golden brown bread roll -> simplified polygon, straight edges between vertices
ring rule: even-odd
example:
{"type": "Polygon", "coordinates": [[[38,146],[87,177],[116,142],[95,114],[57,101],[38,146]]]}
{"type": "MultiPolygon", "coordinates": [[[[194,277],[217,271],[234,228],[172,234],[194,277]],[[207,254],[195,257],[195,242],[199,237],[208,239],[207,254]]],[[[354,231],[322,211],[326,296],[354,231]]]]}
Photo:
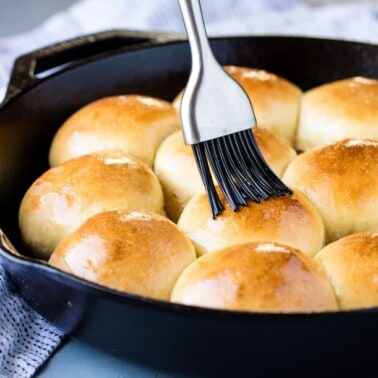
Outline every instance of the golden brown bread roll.
{"type": "MultiPolygon", "coordinates": [[[[177,131],[165,139],[157,151],[154,167],[155,172],[158,177],[163,189],[165,202],[165,209],[169,217],[176,222],[188,201],[196,194],[205,190],[195,161],[191,146],[185,146],[181,131],[177,131]]],[[[279,177],[292,159],[296,158],[296,152],[281,139],[268,131],[260,127],[255,127],[253,130],[257,143],[264,157],[271,168],[279,177]]]]}
{"type": "Polygon", "coordinates": [[[341,309],[352,309],[378,306],[378,228],[377,231],[369,231],[350,235],[328,245],[317,254],[315,258],[323,267],[330,281],[334,288],[339,305],[341,309]]]}
{"type": "Polygon", "coordinates": [[[359,77],[353,77],[346,79],[337,81],[322,85],[305,92],[302,98],[300,112],[299,123],[296,138],[296,147],[300,150],[307,150],[324,146],[346,138],[369,139],[378,140],[378,80],[359,77]]]}
{"type": "Polygon", "coordinates": [[[248,243],[232,246],[224,249],[201,257],[187,267],[177,281],[172,292],[171,301],[183,304],[222,309],[264,312],[317,312],[337,309],[337,304],[331,286],[321,270],[310,257],[293,248],[273,243],[248,243]]]}
{"type": "Polygon", "coordinates": [[[172,288],[179,275],[186,266],[196,259],[194,248],[184,233],[179,230],[177,226],[165,217],[147,211],[106,211],[90,218],[77,229],[61,241],[51,256],[49,263],[56,267],[85,279],[119,290],[159,299],[169,299],[172,288]]]}
{"type": "Polygon", "coordinates": [[[137,157],[152,167],[156,150],[163,139],[171,133],[179,128],[179,119],[177,113],[170,103],[162,100],[150,97],[137,95],[124,95],[103,98],[86,105],[73,114],[58,130],[52,142],[49,155],[50,166],[54,166],[74,157],[96,152],[116,150],[137,157]]]}
{"type": "MultiPolygon", "coordinates": [[[[284,140],[291,146],[293,146],[297,126],[300,100],[302,93],[301,89],[291,82],[275,74],[263,70],[252,68],[233,66],[224,66],[225,70],[244,88],[252,103],[258,125],[267,129],[284,140]]],[[[180,94],[173,100],[173,106],[177,109],[179,109],[182,94],[180,94]]]]}
{"type": "Polygon", "coordinates": [[[23,239],[37,257],[48,258],[60,240],[94,214],[107,210],[126,209],[142,209],[163,213],[163,194],[157,178],[152,171],[146,164],[118,153],[85,155],[68,161],[48,170],[33,183],[24,196],[19,211],[19,224],[23,239]]]}
{"type": "Polygon", "coordinates": [[[301,194],[296,192],[292,195],[288,195],[281,197],[274,197],[258,203],[249,200],[249,206],[241,207],[238,211],[234,212],[223,196],[218,190],[223,205],[225,209],[221,215],[213,220],[206,194],[201,194],[194,197],[189,201],[179,219],[178,225],[189,237],[195,246],[198,254],[201,255],[221,249],[232,245],[249,242],[275,242],[290,246],[310,255],[314,255],[324,246],[324,227],[320,217],[313,205],[301,194]]]}
{"type": "Polygon", "coordinates": [[[326,229],[326,243],[331,242],[349,234],[378,228],[378,141],[360,140],[344,140],[322,148],[308,151],[300,155],[290,163],[283,177],[284,182],[292,188],[302,192],[314,205],[319,211],[326,229]]]}

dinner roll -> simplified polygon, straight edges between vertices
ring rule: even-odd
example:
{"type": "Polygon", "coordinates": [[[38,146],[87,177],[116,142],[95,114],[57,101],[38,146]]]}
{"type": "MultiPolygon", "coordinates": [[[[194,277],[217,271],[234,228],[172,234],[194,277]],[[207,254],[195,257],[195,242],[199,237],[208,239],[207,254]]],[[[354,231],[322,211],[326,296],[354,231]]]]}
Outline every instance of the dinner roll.
{"type": "MultiPolygon", "coordinates": [[[[187,202],[196,194],[204,191],[204,187],[195,160],[191,146],[185,145],[181,131],[177,131],[165,139],[157,151],[154,169],[162,185],[165,201],[165,209],[169,217],[176,222],[187,202]]],[[[275,173],[280,176],[291,160],[296,156],[296,152],[281,139],[268,131],[260,127],[255,127],[253,130],[257,143],[265,159],[275,173]]]]}
{"type": "Polygon", "coordinates": [[[307,150],[327,145],[346,138],[369,139],[378,140],[378,80],[359,77],[354,77],[325,84],[305,92],[302,98],[298,129],[296,139],[296,147],[300,150],[307,150]]]}
{"type": "Polygon", "coordinates": [[[176,223],[184,207],[191,197],[196,194],[205,190],[195,160],[191,146],[185,145],[181,131],[177,131],[166,138],[157,151],[154,166],[154,170],[161,184],[164,195],[165,210],[170,219],[176,223]]]}
{"type": "Polygon", "coordinates": [[[61,241],[51,256],[49,263],[56,267],[85,279],[122,291],[149,297],[168,300],[173,286],[182,270],[196,258],[194,248],[184,233],[179,230],[177,226],[165,217],[146,211],[122,210],[99,213],[90,218],[77,229],[61,241]]]}
{"type": "MultiPolygon", "coordinates": [[[[244,88],[252,103],[258,125],[268,129],[276,135],[284,139],[289,145],[293,146],[297,126],[300,100],[302,93],[301,89],[291,82],[270,72],[263,70],[252,68],[233,66],[224,66],[225,70],[244,88]]],[[[173,101],[174,108],[178,109],[180,105],[182,95],[180,93],[173,101]]]]}
{"type": "Polygon", "coordinates": [[[314,312],[332,310],[337,310],[337,305],[332,288],[324,275],[312,258],[293,248],[275,243],[247,243],[228,247],[222,250],[201,257],[186,268],[177,281],[172,292],[171,301],[184,304],[221,309],[263,312],[314,312]]]}
{"type": "Polygon", "coordinates": [[[272,170],[277,176],[281,177],[288,165],[297,155],[295,150],[291,147],[281,138],[272,133],[268,130],[261,127],[254,127],[253,130],[254,136],[263,156],[268,164],[272,170]]]}
{"type": "Polygon", "coordinates": [[[163,213],[163,194],[157,178],[149,167],[143,163],[119,153],[105,153],[85,155],[68,161],[48,170],[33,183],[26,193],[21,203],[19,214],[19,224],[23,239],[37,257],[48,258],[60,240],[94,214],[107,210],[126,209],[142,209],[163,213]]]}
{"type": "Polygon", "coordinates": [[[301,194],[297,192],[293,194],[280,197],[272,197],[268,200],[257,203],[249,201],[247,207],[242,207],[234,212],[219,190],[218,192],[225,210],[217,218],[213,219],[206,194],[200,194],[192,198],[185,207],[177,223],[193,242],[199,255],[203,255],[232,245],[249,242],[276,242],[296,248],[310,255],[317,253],[324,246],[324,227],[320,217],[313,205],[301,194]]]}
{"type": "Polygon", "coordinates": [[[335,291],[339,305],[341,309],[348,309],[378,306],[378,227],[376,231],[369,231],[350,235],[328,245],[317,254],[315,258],[323,267],[335,291]]]}
{"type": "Polygon", "coordinates": [[[308,151],[300,155],[290,163],[283,177],[286,184],[304,194],[317,208],[323,220],[326,230],[326,242],[330,242],[352,233],[376,229],[378,228],[378,141],[364,140],[354,140],[350,139],[338,142],[322,148],[308,151]]]}
{"type": "Polygon", "coordinates": [[[172,132],[179,128],[179,118],[175,110],[169,102],[150,97],[137,95],[124,95],[103,98],[86,105],[73,114],[58,130],[52,142],[49,155],[50,166],[54,166],[72,158],[94,152],[117,150],[137,157],[152,167],[156,150],[163,139],[172,132]]]}

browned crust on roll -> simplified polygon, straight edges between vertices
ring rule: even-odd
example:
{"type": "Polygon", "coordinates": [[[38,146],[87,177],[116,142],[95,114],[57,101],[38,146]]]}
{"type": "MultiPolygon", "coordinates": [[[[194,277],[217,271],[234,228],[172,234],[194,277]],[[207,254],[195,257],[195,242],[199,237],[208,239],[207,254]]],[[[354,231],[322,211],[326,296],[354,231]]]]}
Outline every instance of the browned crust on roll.
{"type": "Polygon", "coordinates": [[[364,308],[378,306],[378,227],[375,231],[370,231],[353,234],[338,240],[328,245],[317,254],[315,258],[323,267],[329,279],[333,286],[341,309],[349,309],[364,308]]]}
{"type": "Polygon", "coordinates": [[[305,152],[292,161],[284,174],[283,179],[288,185],[304,194],[314,205],[321,215],[326,228],[327,243],[352,233],[378,228],[378,141],[360,140],[351,139],[338,142],[320,149],[305,152]]]}
{"type": "Polygon", "coordinates": [[[111,151],[119,151],[133,156],[140,159],[152,167],[156,150],[164,138],[179,128],[179,118],[176,111],[168,101],[146,96],[129,94],[125,95],[102,98],[90,103],[77,111],[70,117],[66,121],[57,132],[52,142],[49,155],[50,166],[54,166],[72,158],[94,152],[111,151]]]}
{"type": "Polygon", "coordinates": [[[196,258],[194,248],[185,234],[180,231],[176,225],[163,216],[145,211],[111,211],[98,214],[90,218],[79,228],[61,241],[50,258],[49,263],[65,271],[83,278],[118,290],[160,299],[169,299],[172,287],[182,270],[196,258]]]}
{"type": "Polygon", "coordinates": [[[172,301],[186,304],[223,309],[270,312],[307,312],[333,310],[337,308],[335,298],[331,286],[315,262],[309,257],[299,251],[289,247],[274,243],[247,243],[230,247],[201,257],[186,268],[175,285],[171,298],[172,301]]]}
{"type": "Polygon", "coordinates": [[[273,197],[259,203],[249,201],[247,207],[241,207],[235,213],[219,191],[222,202],[225,209],[219,217],[213,220],[206,194],[197,195],[190,200],[177,223],[187,234],[195,245],[199,256],[232,245],[247,242],[275,242],[291,246],[311,255],[316,253],[324,246],[324,227],[320,217],[313,205],[301,194],[297,192],[292,195],[288,195],[281,197],[273,197]]]}
{"type": "Polygon", "coordinates": [[[59,241],[66,235],[71,232],[89,217],[101,211],[119,209],[142,209],[163,213],[163,195],[159,181],[150,168],[145,164],[123,154],[109,153],[87,155],[72,159],[47,171],[34,182],[23,197],[19,212],[19,225],[24,240],[37,257],[48,258],[59,241]]]}

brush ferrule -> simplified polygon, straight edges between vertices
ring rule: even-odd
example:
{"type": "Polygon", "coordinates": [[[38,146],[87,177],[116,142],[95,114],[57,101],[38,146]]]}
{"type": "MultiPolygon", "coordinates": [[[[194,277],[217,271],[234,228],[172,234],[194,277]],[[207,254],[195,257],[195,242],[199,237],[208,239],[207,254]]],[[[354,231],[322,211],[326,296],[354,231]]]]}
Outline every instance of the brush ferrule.
{"type": "Polygon", "coordinates": [[[187,145],[191,145],[212,140],[218,138],[222,136],[226,136],[234,133],[247,130],[254,126],[249,124],[248,125],[248,121],[244,122],[240,122],[239,124],[228,122],[223,125],[219,124],[214,127],[213,128],[211,123],[204,125],[198,125],[195,121],[191,121],[193,126],[189,126],[185,125],[185,122],[182,123],[182,127],[184,136],[184,140],[187,145]]]}

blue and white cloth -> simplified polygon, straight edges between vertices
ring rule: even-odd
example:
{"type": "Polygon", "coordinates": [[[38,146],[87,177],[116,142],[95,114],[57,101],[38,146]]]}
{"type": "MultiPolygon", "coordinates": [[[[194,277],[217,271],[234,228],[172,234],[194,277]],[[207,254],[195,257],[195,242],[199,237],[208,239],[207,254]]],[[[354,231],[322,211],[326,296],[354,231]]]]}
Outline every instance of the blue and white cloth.
{"type": "Polygon", "coordinates": [[[0,378],[21,377],[28,377],[32,376],[38,367],[46,360],[59,344],[63,337],[62,333],[50,324],[38,314],[30,309],[23,299],[14,292],[11,284],[8,280],[4,269],[0,264],[0,378]]]}
{"type": "MultiPolygon", "coordinates": [[[[312,7],[302,0],[202,0],[202,6],[209,35],[256,34],[315,36],[378,43],[378,1],[330,2],[325,6],[312,7]]],[[[38,48],[70,38],[99,31],[117,29],[143,30],[169,32],[183,32],[184,28],[176,0],[81,0],[65,11],[54,16],[36,29],[24,34],[4,38],[0,38],[0,102],[3,97],[13,62],[17,56],[38,48]]],[[[62,339],[63,335],[50,324],[32,310],[27,305],[12,289],[3,268],[0,267],[0,377],[31,377],[35,371],[50,355],[62,339]]]]}

